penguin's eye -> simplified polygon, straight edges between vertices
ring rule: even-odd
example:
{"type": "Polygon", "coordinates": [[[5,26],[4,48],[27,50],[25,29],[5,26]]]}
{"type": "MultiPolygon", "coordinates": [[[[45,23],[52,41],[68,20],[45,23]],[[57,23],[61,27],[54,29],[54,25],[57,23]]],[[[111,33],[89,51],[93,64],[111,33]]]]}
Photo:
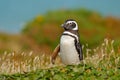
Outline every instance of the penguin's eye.
{"type": "Polygon", "coordinates": [[[76,26],[76,24],[74,23],[72,23],[72,27],[75,28],[76,26]]]}

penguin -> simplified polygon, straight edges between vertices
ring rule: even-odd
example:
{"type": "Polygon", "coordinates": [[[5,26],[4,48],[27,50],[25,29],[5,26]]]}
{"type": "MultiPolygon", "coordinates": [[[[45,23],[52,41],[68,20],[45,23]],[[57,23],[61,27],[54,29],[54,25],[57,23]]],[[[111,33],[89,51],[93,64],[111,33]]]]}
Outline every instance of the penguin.
{"type": "Polygon", "coordinates": [[[54,64],[56,58],[59,53],[59,55],[61,60],[63,64],[68,65],[72,65],[79,64],[82,59],[83,61],[82,45],[81,47],[79,36],[78,29],[78,25],[76,21],[72,19],[69,19],[65,21],[64,24],[60,25],[64,28],[64,31],[61,36],[60,38],[60,42],[54,50],[52,54],[51,62],[54,64]]]}

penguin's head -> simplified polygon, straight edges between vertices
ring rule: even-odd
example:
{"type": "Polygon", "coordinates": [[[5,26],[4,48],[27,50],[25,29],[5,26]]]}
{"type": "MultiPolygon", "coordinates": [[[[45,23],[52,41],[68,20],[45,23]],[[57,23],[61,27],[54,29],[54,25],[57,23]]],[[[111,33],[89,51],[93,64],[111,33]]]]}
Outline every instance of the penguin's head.
{"type": "Polygon", "coordinates": [[[72,19],[69,19],[65,21],[65,23],[61,25],[65,30],[78,30],[78,26],[76,21],[72,19]]]}

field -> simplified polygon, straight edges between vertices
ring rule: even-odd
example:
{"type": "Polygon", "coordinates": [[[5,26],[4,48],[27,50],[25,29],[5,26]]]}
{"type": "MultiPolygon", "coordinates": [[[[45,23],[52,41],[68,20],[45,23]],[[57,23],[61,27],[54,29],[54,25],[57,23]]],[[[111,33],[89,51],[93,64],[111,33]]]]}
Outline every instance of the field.
{"type": "Polygon", "coordinates": [[[0,33],[0,80],[119,80],[120,76],[120,36],[119,38],[120,32],[120,19],[115,17],[109,16],[104,17],[99,13],[95,11],[92,11],[84,9],[76,9],[72,10],[66,10],[48,11],[46,14],[42,15],[38,15],[34,18],[26,23],[22,29],[20,34],[10,34],[0,33]],[[84,60],[78,65],[66,65],[62,64],[59,57],[57,57],[57,59],[54,65],[50,62],[51,58],[51,54],[53,50],[59,42],[60,36],[63,31],[63,30],[60,26],[65,20],[71,18],[75,19],[78,23],[79,27],[80,39],[82,46],[83,50],[84,60]]]}
{"type": "Polygon", "coordinates": [[[12,53],[8,53],[6,52],[0,56],[0,80],[119,80],[120,76],[120,53],[115,52],[113,45],[114,44],[114,40],[112,40],[104,39],[103,43],[99,46],[93,49],[89,49],[88,46],[90,45],[84,45],[83,48],[85,50],[84,55],[84,60],[78,65],[68,65],[66,66],[64,65],[60,62],[59,57],[57,58],[55,66],[50,63],[50,55],[40,54],[41,55],[36,54],[36,55],[31,52],[28,54],[24,53],[24,52],[19,54],[19,53],[14,52],[12,53]],[[18,57],[20,58],[17,58],[18,57]]]}

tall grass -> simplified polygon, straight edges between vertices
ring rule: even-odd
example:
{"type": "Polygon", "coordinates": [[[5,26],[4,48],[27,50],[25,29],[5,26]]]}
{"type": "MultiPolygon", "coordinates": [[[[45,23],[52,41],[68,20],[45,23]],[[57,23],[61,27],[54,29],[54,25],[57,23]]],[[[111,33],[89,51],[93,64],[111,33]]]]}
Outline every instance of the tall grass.
{"type": "MultiPolygon", "coordinates": [[[[35,71],[39,69],[44,69],[53,67],[56,65],[58,66],[62,66],[63,64],[60,62],[59,57],[57,58],[56,63],[55,65],[52,65],[50,62],[50,55],[41,54],[37,55],[39,54],[34,54],[33,52],[25,53],[24,52],[20,53],[15,52],[9,53],[5,52],[2,54],[0,54],[0,74],[9,74],[20,73],[24,73],[32,71],[35,71]]],[[[94,49],[90,49],[87,47],[83,46],[83,50],[85,50],[84,57],[84,61],[83,59],[82,64],[84,64],[83,68],[84,70],[85,64],[90,65],[100,70],[103,68],[104,68],[108,69],[113,68],[116,72],[117,70],[120,66],[120,54],[115,52],[113,45],[114,41],[115,40],[111,40],[105,39],[103,43],[101,45],[94,49]]]]}
{"type": "Polygon", "coordinates": [[[49,57],[48,55],[47,58],[45,54],[39,55],[34,55],[33,52],[31,52],[27,54],[23,52],[24,53],[15,53],[17,52],[9,53],[5,52],[4,54],[1,54],[0,59],[0,74],[4,73],[5,74],[21,73],[32,71],[33,71],[40,68],[44,68],[48,66],[50,62],[49,57]]]}
{"type": "Polygon", "coordinates": [[[120,66],[120,54],[117,52],[115,52],[114,48],[113,44],[114,46],[114,40],[112,40],[104,39],[104,41],[101,45],[94,49],[86,49],[86,56],[84,62],[84,64],[89,64],[95,67],[96,68],[100,68],[98,69],[103,68],[110,69],[111,68],[115,70],[117,70],[120,66]],[[92,53],[93,55],[91,57],[89,53],[92,53]]]}

